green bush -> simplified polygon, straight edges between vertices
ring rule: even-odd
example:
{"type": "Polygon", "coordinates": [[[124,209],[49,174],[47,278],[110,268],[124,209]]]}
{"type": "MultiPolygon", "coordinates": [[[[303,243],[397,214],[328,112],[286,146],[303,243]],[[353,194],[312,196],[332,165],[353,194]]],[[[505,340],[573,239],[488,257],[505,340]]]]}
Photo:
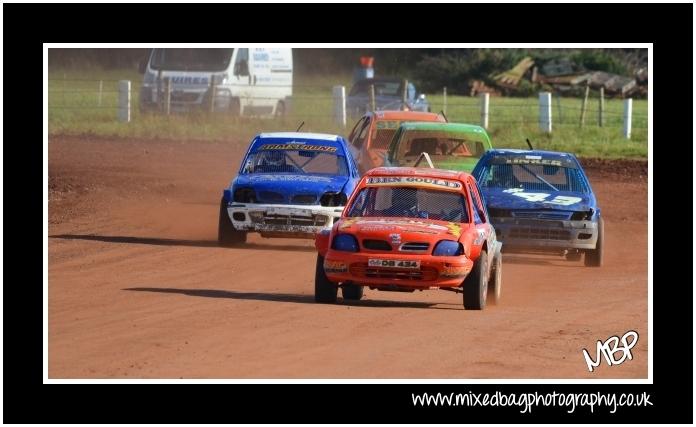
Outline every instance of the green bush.
{"type": "Polygon", "coordinates": [[[627,76],[629,72],[624,64],[620,62],[617,58],[602,51],[590,49],[583,49],[571,55],[571,59],[588,70],[597,71],[602,71],[627,76]]]}

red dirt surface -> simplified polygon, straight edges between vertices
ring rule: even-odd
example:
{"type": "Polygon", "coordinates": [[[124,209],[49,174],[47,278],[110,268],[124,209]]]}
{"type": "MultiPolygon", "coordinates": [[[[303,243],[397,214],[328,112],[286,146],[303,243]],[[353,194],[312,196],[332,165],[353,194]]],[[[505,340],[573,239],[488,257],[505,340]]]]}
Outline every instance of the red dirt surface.
{"type": "Polygon", "coordinates": [[[217,248],[216,238],[219,202],[223,189],[235,174],[247,142],[197,143],[50,138],[49,145],[49,284],[48,288],[49,378],[582,378],[648,378],[647,175],[639,165],[611,169],[612,163],[594,162],[587,168],[605,219],[606,241],[605,265],[597,269],[556,257],[504,255],[502,303],[479,311],[464,311],[459,294],[434,290],[409,294],[369,291],[361,302],[323,305],[313,303],[315,251],[311,240],[267,239],[251,234],[248,247],[237,249],[217,248]],[[590,374],[581,351],[586,347],[594,359],[596,342],[633,329],[641,335],[630,360],[609,367],[605,360],[590,374]]]}

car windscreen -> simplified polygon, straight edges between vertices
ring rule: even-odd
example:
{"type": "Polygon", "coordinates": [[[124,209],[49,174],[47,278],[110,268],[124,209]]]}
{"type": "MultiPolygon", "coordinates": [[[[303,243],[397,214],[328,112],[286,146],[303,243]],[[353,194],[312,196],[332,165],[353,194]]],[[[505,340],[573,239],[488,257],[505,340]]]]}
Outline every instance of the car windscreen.
{"type": "Polygon", "coordinates": [[[329,175],[349,176],[349,172],[345,156],[339,155],[334,152],[319,151],[308,146],[305,150],[293,149],[265,149],[263,145],[258,151],[249,154],[242,171],[243,174],[259,173],[276,174],[329,175]]]}
{"type": "Polygon", "coordinates": [[[580,169],[554,165],[530,164],[488,164],[481,173],[479,181],[481,188],[493,188],[508,189],[519,188],[532,191],[568,191],[585,193],[589,192],[581,173],[580,169]]]}
{"type": "Polygon", "coordinates": [[[383,186],[364,187],[355,198],[347,213],[347,217],[395,217],[429,219],[456,222],[468,222],[468,215],[465,200],[461,193],[457,192],[437,190],[413,187],[383,186]]]}
{"type": "Polygon", "coordinates": [[[228,68],[234,49],[228,48],[163,48],[159,49],[155,49],[153,53],[150,66],[154,69],[192,71],[223,71],[228,68]]]}
{"type": "Polygon", "coordinates": [[[367,95],[369,90],[369,85],[374,85],[375,92],[375,96],[401,96],[401,83],[398,81],[360,81],[353,86],[350,92],[349,96],[362,95],[367,95]]]}
{"type": "Polygon", "coordinates": [[[396,155],[397,159],[415,159],[423,152],[428,153],[431,157],[466,157],[479,158],[484,154],[487,144],[473,135],[454,132],[435,130],[405,130],[401,134],[396,155]]]}

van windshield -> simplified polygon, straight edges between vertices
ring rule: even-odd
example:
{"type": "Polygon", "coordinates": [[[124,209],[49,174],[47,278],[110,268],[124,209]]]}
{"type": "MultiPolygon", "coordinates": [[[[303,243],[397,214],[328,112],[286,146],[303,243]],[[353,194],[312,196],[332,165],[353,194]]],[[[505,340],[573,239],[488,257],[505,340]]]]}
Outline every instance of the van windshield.
{"type": "Polygon", "coordinates": [[[162,49],[155,49],[152,57],[150,66],[154,69],[196,71],[223,71],[228,68],[234,49],[228,48],[166,48],[162,49]]]}

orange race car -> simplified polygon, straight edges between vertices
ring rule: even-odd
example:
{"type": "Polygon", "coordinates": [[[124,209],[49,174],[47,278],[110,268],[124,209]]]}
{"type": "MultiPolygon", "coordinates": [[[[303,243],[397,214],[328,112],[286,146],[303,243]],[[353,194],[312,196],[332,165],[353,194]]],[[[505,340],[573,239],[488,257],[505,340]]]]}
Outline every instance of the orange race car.
{"type": "Polygon", "coordinates": [[[335,303],[339,286],[345,300],[360,300],[364,287],[386,291],[412,291],[437,288],[462,293],[464,308],[469,309],[484,309],[488,297],[496,303],[500,296],[502,272],[501,245],[489,220],[475,179],[468,173],[435,169],[399,168],[374,168],[362,178],[349,200],[340,218],[332,227],[317,234],[315,244],[318,251],[315,280],[315,301],[326,303],[335,303]]]}
{"type": "Polygon", "coordinates": [[[402,122],[440,122],[445,123],[446,119],[440,114],[416,111],[377,111],[366,113],[355,125],[348,138],[350,145],[351,152],[362,176],[369,170],[376,167],[383,166],[385,158],[393,136],[402,122]]]}

